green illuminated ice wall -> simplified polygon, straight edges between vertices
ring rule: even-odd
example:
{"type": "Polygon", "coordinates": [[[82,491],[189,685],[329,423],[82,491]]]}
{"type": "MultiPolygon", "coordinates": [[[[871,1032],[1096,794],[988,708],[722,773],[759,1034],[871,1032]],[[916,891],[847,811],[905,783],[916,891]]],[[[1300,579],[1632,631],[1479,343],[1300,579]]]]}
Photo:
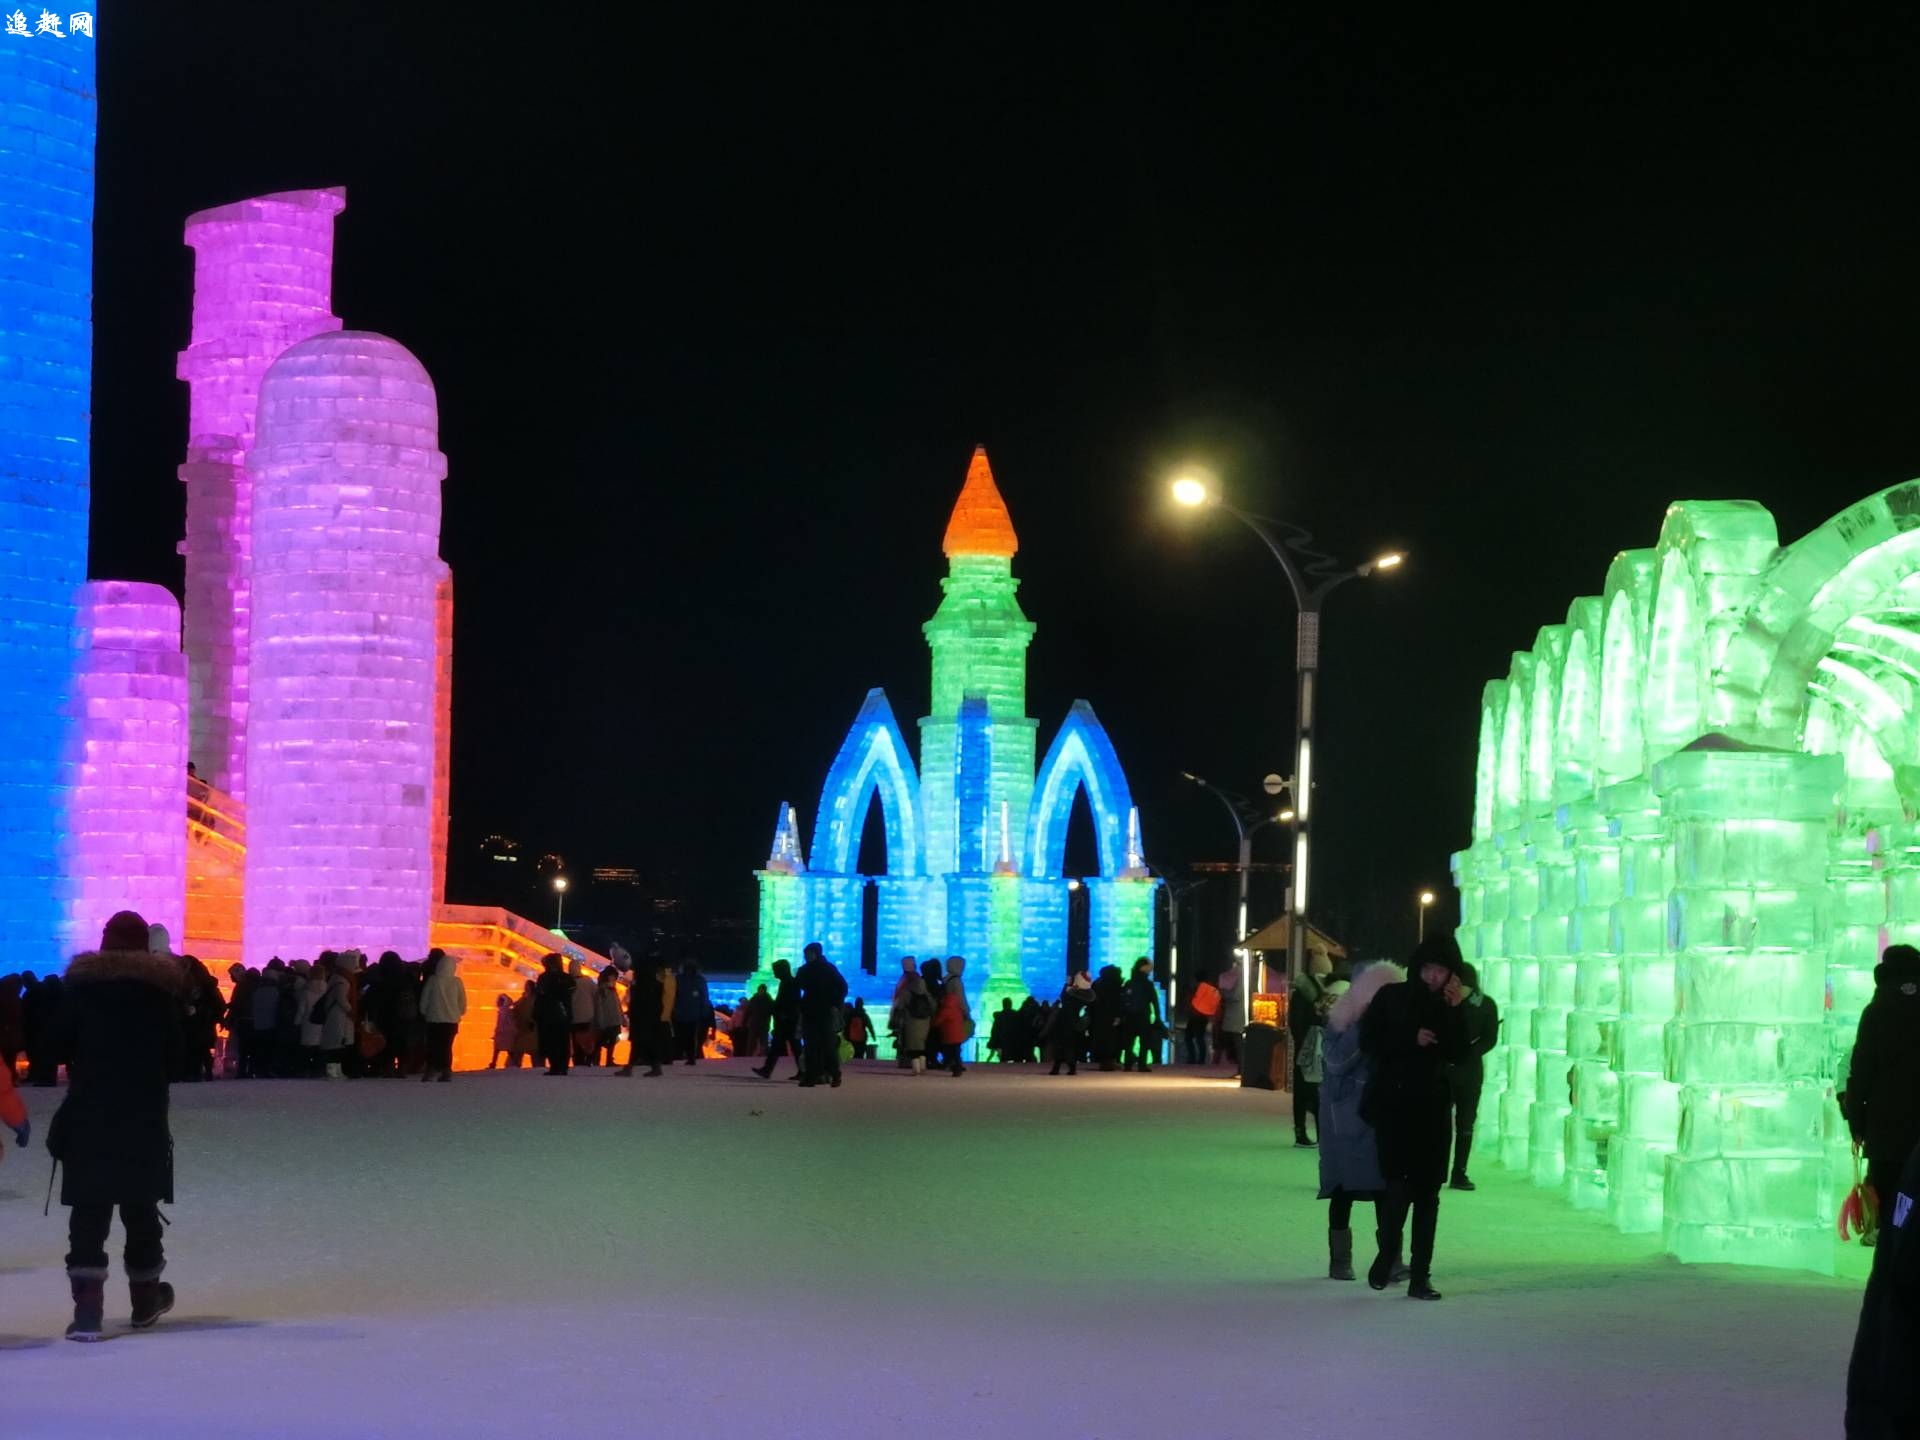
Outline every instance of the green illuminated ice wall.
{"type": "Polygon", "coordinates": [[[1869,497],[1792,546],[1780,546],[1771,514],[1753,502],[1679,502],[1669,508],[1656,547],[1616,556],[1599,596],[1581,597],[1483,692],[1472,845],[1453,859],[1462,902],[1460,940],[1505,1017],[1475,1132],[1476,1150],[1629,1231],[1659,1231],[1678,1258],[1831,1270],[1848,1141],[1831,1095],[1885,944],[1920,939],[1920,480],[1869,497]]]}

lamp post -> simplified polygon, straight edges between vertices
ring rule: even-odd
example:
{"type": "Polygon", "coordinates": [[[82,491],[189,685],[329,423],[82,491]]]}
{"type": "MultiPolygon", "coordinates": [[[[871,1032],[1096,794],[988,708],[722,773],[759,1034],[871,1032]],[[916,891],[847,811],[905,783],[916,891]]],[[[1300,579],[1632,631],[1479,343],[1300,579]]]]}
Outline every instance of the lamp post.
{"type": "Polygon", "coordinates": [[[1247,513],[1225,501],[1211,482],[1197,475],[1182,475],[1171,484],[1176,503],[1189,508],[1213,507],[1233,516],[1261,539],[1286,576],[1296,603],[1296,699],[1294,741],[1294,846],[1289,928],[1288,977],[1299,974],[1304,964],[1309,894],[1309,849],[1312,783],[1312,747],[1320,641],[1320,613],[1328,595],[1344,582],[1397,568],[1406,560],[1402,552],[1387,552],[1351,570],[1339,570],[1335,561],[1313,548],[1312,533],[1289,523],[1247,513]]]}
{"type": "Polygon", "coordinates": [[[1182,772],[1182,777],[1219,798],[1233,819],[1238,839],[1238,886],[1236,944],[1240,973],[1240,1001],[1243,1012],[1243,1023],[1250,1023],[1250,998],[1251,990],[1250,955],[1244,945],[1248,935],[1249,881],[1253,836],[1268,825],[1288,822],[1295,818],[1294,810],[1286,809],[1273,816],[1261,816],[1241,797],[1222,790],[1192,772],[1182,772]]]}
{"type": "Polygon", "coordinates": [[[552,882],[556,897],[556,920],[554,930],[556,934],[563,934],[562,926],[563,922],[564,898],[569,882],[565,876],[556,876],[552,882]]]}
{"type": "Polygon", "coordinates": [[[1432,907],[1436,900],[1436,894],[1430,890],[1422,890],[1418,895],[1417,918],[1418,922],[1417,931],[1417,941],[1423,942],[1426,916],[1428,909],[1432,907]]]}

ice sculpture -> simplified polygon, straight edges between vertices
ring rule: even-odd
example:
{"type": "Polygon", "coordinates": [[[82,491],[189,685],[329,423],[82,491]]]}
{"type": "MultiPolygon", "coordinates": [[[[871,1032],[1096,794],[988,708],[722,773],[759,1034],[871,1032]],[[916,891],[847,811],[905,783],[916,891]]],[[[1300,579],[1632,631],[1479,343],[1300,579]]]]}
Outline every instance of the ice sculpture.
{"type": "Polygon", "coordinates": [[[1830,1270],[1834,1210],[1847,1148],[1831,1085],[1871,990],[1871,968],[1887,942],[1920,937],[1920,678],[1920,481],[1870,496],[1792,546],[1780,547],[1770,515],[1752,502],[1680,502],[1669,508],[1656,548],[1619,554],[1599,596],[1575,599],[1563,624],[1546,626],[1482,699],[1472,846],[1455,857],[1463,945],[1504,1010],[1503,1043],[1490,1060],[1476,1144],[1629,1231],[1660,1230],[1676,1256],[1830,1270]]]}
{"type": "Polygon", "coordinates": [[[973,455],[942,545],[950,563],[941,603],[924,628],[932,660],[931,712],[920,721],[921,753],[918,770],[883,690],[870,691],[825,781],[808,864],[799,847],[797,821],[784,803],[760,886],[759,981],[776,958],[795,958],[806,940],[818,939],[849,976],[853,993],[874,1002],[890,998],[900,955],[967,956],[976,1011],[1031,992],[1052,995],[1065,979],[1070,907],[1063,862],[1066,829],[1076,793],[1087,793],[1099,837],[1100,875],[1089,879],[1089,956],[1096,967],[1152,953],[1155,887],[1140,852],[1139,821],[1114,748],[1089,705],[1076,701],[1036,776],[1037,723],[1025,714],[1026,652],[1036,628],[1020,611],[1012,565],[1018,540],[983,447],[973,455]],[[877,792],[885,826],[888,874],[875,877],[857,873],[860,831],[877,792]],[[869,886],[874,893],[876,975],[861,973],[869,886]]]}
{"type": "Polygon", "coordinates": [[[122,581],[93,581],[82,587],[75,632],[79,665],[69,706],[76,745],[61,853],[62,952],[71,955],[94,945],[107,919],[118,910],[133,909],[178,937],[183,934],[187,830],[185,789],[188,695],[178,602],[163,586],[122,581]]]}
{"type": "Polygon", "coordinates": [[[251,692],[246,765],[259,782],[249,804],[243,954],[248,963],[264,963],[272,954],[311,955],[349,939],[363,950],[424,954],[433,910],[436,701],[439,688],[438,595],[446,571],[437,553],[445,459],[437,448],[437,408],[431,380],[408,350],[379,334],[346,330],[317,335],[290,348],[272,364],[260,386],[257,441],[244,462],[254,488],[252,522],[251,692]]]}
{"type": "Polygon", "coordinates": [[[60,42],[0,44],[0,94],[7,95],[6,138],[0,145],[0,325],[0,538],[0,797],[0,951],[7,967],[46,972],[63,964],[58,876],[70,735],[68,698],[75,673],[76,596],[86,575],[89,496],[92,223],[96,118],[94,39],[77,35],[60,42]]]}
{"type": "Polygon", "coordinates": [[[334,187],[265,195],[198,212],[186,221],[185,241],[195,252],[191,341],[178,357],[177,376],[190,385],[188,456],[177,472],[186,489],[186,535],[179,548],[185,560],[185,641],[193,699],[191,753],[202,779],[237,799],[244,799],[250,638],[252,481],[244,460],[254,443],[257,396],[268,367],[292,344],[343,325],[330,311],[334,217],[345,208],[345,190],[334,187]]]}

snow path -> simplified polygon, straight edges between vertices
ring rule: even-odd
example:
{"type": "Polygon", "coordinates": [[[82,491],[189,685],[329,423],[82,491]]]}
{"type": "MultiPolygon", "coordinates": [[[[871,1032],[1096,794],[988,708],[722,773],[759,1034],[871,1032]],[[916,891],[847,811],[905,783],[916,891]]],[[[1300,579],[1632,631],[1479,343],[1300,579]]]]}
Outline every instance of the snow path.
{"type": "MultiPolygon", "coordinates": [[[[257,1082],[175,1087],[178,1194],[167,1246],[180,1307],[155,1330],[89,1348],[65,1343],[64,1209],[42,1218],[53,1092],[24,1089],[37,1136],[0,1168],[0,1437],[45,1437],[520,1437],[548,1435],[818,1437],[1345,1437],[1385,1423],[1401,1436],[1836,1436],[1861,1280],[1681,1266],[1658,1256],[1656,1237],[1624,1237],[1510,1175],[1486,1169],[1478,1194],[1443,1199],[1435,1306],[1328,1281],[1313,1154],[1292,1150],[1284,1097],[1165,1074],[1062,1077],[976,1068],[959,1081],[856,1066],[839,1092],[758,1081],[729,1061],[650,1080],[580,1070],[560,1084],[536,1072],[461,1074],[453,1084],[257,1082]]],[[[108,1321],[126,1316],[115,1226],[108,1321]]]]}

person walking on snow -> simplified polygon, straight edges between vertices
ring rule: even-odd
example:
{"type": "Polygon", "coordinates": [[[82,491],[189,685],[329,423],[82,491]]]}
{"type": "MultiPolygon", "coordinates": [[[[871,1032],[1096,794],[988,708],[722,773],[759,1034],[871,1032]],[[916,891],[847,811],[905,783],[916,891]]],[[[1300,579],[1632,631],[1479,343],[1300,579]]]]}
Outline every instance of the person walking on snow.
{"type": "Polygon", "coordinates": [[[436,1079],[444,1084],[452,1079],[452,1053],[459,1026],[468,1006],[464,983],[457,973],[458,960],[437,949],[430,952],[428,959],[429,973],[422,990],[421,1011],[428,1032],[428,1059],[422,1078],[423,1082],[436,1079]]]}
{"type": "Polygon", "coordinates": [[[1467,1057],[1449,1067],[1448,1076],[1454,1108],[1454,1149],[1449,1188],[1470,1193],[1477,1188],[1466,1173],[1484,1081],[1484,1057],[1497,1043],[1500,1023],[1498,1007],[1492,999],[1480,991],[1475,967],[1462,963],[1463,1012],[1466,1025],[1467,1057]]]}
{"type": "Polygon", "coordinates": [[[594,1066],[595,981],[586,973],[584,960],[575,958],[568,971],[573,984],[570,1000],[570,1053],[573,1064],[585,1067],[594,1066]]]}
{"type": "Polygon", "coordinates": [[[1159,1041],[1161,1022],[1160,998],[1150,958],[1140,957],[1135,961],[1123,991],[1122,1064],[1129,1072],[1137,1066],[1141,1073],[1150,1072],[1159,1041]]]}
{"type": "Polygon", "coordinates": [[[1467,1055],[1461,980],[1462,959],[1454,938],[1431,936],[1413,952],[1409,980],[1380,990],[1362,1019],[1362,1044],[1374,1069],[1364,1099],[1363,1116],[1375,1129],[1388,1202],[1378,1238],[1379,1250],[1368,1281],[1378,1291],[1390,1283],[1408,1214],[1412,1215],[1409,1298],[1433,1301],[1442,1296],[1430,1283],[1441,1188],[1446,1179],[1451,1126],[1451,1098],[1446,1067],[1467,1055]]]}
{"type": "Polygon", "coordinates": [[[595,992],[596,1059],[599,1064],[611,1068],[615,1063],[615,1054],[623,1019],[621,1003],[616,984],[619,969],[610,963],[599,974],[595,992]]]}
{"type": "Polygon", "coordinates": [[[74,1313],[66,1338],[87,1343],[101,1338],[108,1261],[105,1247],[116,1205],[126,1234],[123,1256],[135,1328],[149,1328],[175,1304],[172,1287],[160,1279],[165,1266],[159,1205],[173,1201],[173,1145],[168,1122],[169,1080],[184,1050],[178,999],[183,978],[178,961],[149,951],[146,922],[135,912],[122,911],[106,922],[99,950],[76,956],[67,968],[63,1012],[53,1041],[69,1072],[69,1089],[48,1130],[47,1149],[62,1168],[61,1202],[70,1208],[67,1267],[74,1313]]]}
{"type": "Polygon", "coordinates": [[[753,1071],[764,1079],[770,1079],[783,1053],[792,1051],[799,1079],[804,1076],[804,1061],[796,1040],[799,1029],[798,991],[789,961],[782,959],[773,962],[771,970],[776,982],[772,1013],[772,1032],[765,1063],[753,1071]]]}
{"type": "Polygon", "coordinates": [[[574,978],[567,973],[562,956],[550,952],[542,960],[543,971],[536,984],[536,1018],[541,1050],[547,1061],[547,1074],[564,1076],[568,1073],[572,1049],[572,1026],[574,978]]]}
{"type": "Polygon", "coordinates": [[[1292,1046],[1293,1114],[1296,1148],[1313,1148],[1316,1141],[1307,1134],[1307,1118],[1314,1117],[1316,1136],[1319,1131],[1318,1105],[1320,1085],[1317,1076],[1321,1068],[1313,1052],[1324,1043],[1323,1029],[1330,1000],[1326,989],[1333,970],[1331,959],[1321,950],[1310,953],[1303,973],[1296,977],[1290,990],[1287,1019],[1292,1046]],[[1315,1075],[1307,1075],[1306,1069],[1315,1070],[1315,1075]]]}
{"type": "Polygon", "coordinates": [[[1068,1075],[1077,1075],[1077,1066],[1085,1049],[1089,1010],[1092,1000],[1092,984],[1084,971],[1075,971],[1063,988],[1048,1027],[1048,1047],[1052,1055],[1051,1076],[1059,1076],[1062,1064],[1068,1065],[1068,1075]]]}
{"type": "Polygon", "coordinates": [[[673,1025],[681,1059],[689,1066],[697,1064],[708,1032],[713,1028],[713,1010],[707,981],[698,962],[691,954],[683,955],[673,1008],[673,1025]]]}
{"type": "Polygon", "coordinates": [[[1374,1132],[1359,1112],[1373,1068],[1361,1045],[1361,1023],[1375,996],[1386,986],[1402,983],[1407,976],[1399,967],[1382,961],[1360,969],[1348,987],[1334,982],[1327,988],[1332,1001],[1322,1036],[1322,1081],[1317,1123],[1319,1140],[1319,1198],[1328,1200],[1329,1279],[1354,1281],[1351,1213],[1355,1201],[1372,1201],[1378,1230],[1382,1228],[1384,1182],[1374,1132]]]}
{"type": "MultiPolygon", "coordinates": [[[[901,1022],[904,1012],[905,1001],[910,989],[910,981],[917,976],[916,959],[910,955],[902,958],[902,976],[897,980],[891,999],[887,1023],[888,1032],[895,1038],[897,1068],[911,1069],[911,1064],[901,1037],[901,1022]]],[[[924,1033],[921,1047],[924,1051],[924,1033]]]]}
{"type": "Polygon", "coordinates": [[[803,964],[794,978],[803,1042],[801,1086],[813,1086],[825,1081],[836,1089],[842,1081],[839,1053],[839,1013],[848,990],[843,975],[825,956],[823,947],[816,941],[805,946],[803,964]]]}
{"type": "Polygon", "coordinates": [[[634,967],[628,994],[629,1054],[628,1064],[615,1072],[619,1076],[630,1076],[636,1064],[646,1063],[645,1077],[657,1077],[663,1074],[662,1063],[669,1058],[668,1040],[677,988],[675,975],[660,956],[652,954],[634,967]]]}
{"type": "Polygon", "coordinates": [[[911,957],[905,963],[908,968],[896,990],[894,1027],[899,1055],[912,1074],[925,1074],[928,1038],[935,1007],[924,978],[913,968],[911,957]]]}
{"type": "Polygon", "coordinates": [[[963,1045],[972,1036],[974,1029],[969,1002],[964,987],[965,959],[959,956],[951,956],[948,961],[941,998],[936,1011],[933,1028],[951,1073],[955,1078],[965,1073],[962,1055],[963,1045]]]}

